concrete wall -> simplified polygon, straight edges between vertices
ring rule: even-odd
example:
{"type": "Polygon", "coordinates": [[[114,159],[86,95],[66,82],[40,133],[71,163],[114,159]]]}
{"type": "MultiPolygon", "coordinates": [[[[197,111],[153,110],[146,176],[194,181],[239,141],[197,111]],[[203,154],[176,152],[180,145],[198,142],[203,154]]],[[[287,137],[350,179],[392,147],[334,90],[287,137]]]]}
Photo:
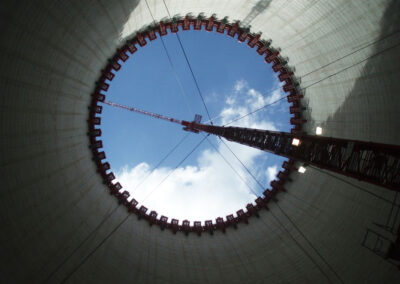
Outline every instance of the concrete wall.
{"type": "MultiPolygon", "coordinates": [[[[287,185],[289,193],[278,195],[279,202],[246,225],[241,225],[238,230],[229,229],[226,234],[177,236],[139,220],[133,215],[75,272],[77,265],[129,214],[108,193],[95,169],[88,146],[86,121],[90,94],[106,60],[129,35],[152,21],[145,2],[123,0],[71,1],[3,1],[0,5],[0,81],[2,93],[0,97],[0,202],[1,254],[0,277],[1,283],[58,283],[74,271],[68,282],[73,283],[108,283],[112,282],[159,283],[335,283],[394,283],[400,280],[400,274],[396,267],[361,246],[367,228],[372,228],[391,239],[393,235],[375,225],[397,223],[389,215],[394,194],[383,189],[309,168],[305,175],[294,174],[292,183],[287,185]],[[94,235],[86,238],[112,210],[116,210],[94,235]]],[[[251,24],[253,32],[261,31],[264,38],[270,38],[295,69],[305,91],[307,130],[311,133],[318,124],[324,128],[324,135],[399,144],[400,136],[398,130],[400,47],[400,33],[394,33],[399,29],[400,10],[399,1],[356,0],[350,1],[283,1],[194,1],[166,1],[171,15],[203,12],[251,24]]],[[[147,1],[157,21],[168,16],[162,1],[147,1]]]]}

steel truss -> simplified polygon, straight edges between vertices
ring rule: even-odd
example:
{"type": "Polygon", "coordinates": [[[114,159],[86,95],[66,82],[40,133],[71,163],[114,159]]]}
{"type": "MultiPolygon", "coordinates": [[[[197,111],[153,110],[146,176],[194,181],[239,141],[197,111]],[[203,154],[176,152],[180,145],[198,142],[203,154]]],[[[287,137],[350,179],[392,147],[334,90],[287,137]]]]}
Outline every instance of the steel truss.
{"type": "Polygon", "coordinates": [[[183,124],[190,129],[202,131],[222,137],[228,140],[252,147],[278,155],[304,162],[307,165],[313,165],[317,167],[348,176],[367,182],[388,188],[392,190],[400,191],[400,146],[353,140],[326,137],[309,135],[293,134],[289,133],[237,127],[226,127],[207,125],[184,121],[183,124]]]}

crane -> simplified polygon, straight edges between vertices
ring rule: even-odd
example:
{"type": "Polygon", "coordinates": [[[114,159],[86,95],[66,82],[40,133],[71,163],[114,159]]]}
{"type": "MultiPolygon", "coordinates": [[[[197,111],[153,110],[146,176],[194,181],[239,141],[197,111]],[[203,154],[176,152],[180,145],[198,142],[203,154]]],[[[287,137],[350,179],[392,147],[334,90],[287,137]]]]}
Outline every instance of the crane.
{"type": "Polygon", "coordinates": [[[396,191],[400,191],[400,146],[394,145],[361,141],[304,134],[295,134],[282,132],[231,126],[227,127],[204,124],[201,123],[201,115],[196,114],[194,120],[190,122],[169,117],[160,114],[154,113],[108,101],[103,101],[104,104],[182,125],[184,130],[196,133],[203,132],[225,138],[230,141],[245,145],[288,158],[303,162],[303,163],[351,177],[396,191]]]}

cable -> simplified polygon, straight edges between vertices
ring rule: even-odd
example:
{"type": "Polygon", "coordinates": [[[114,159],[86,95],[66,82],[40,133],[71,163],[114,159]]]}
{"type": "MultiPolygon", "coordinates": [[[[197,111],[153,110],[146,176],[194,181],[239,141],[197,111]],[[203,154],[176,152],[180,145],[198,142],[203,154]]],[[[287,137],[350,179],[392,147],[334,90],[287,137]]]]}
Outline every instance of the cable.
{"type": "MultiPolygon", "coordinates": [[[[81,248],[86,241],[92,237],[111,215],[116,211],[119,206],[119,204],[110,214],[106,216],[94,230],[75,248],[70,255],[69,255],[57,266],[55,270],[54,269],[50,275],[41,283],[46,283],[67,261],[81,248]]],[[[189,135],[189,133],[183,137],[178,143],[157,165],[151,172],[150,174],[145,177],[142,181],[135,189],[147,179],[165,160],[167,158],[178,148],[189,135]]],[[[79,266],[74,270],[72,271],[70,275],[65,278],[62,283],[63,283],[68,280],[68,278],[81,266],[79,266]]],[[[87,260],[85,260],[79,265],[81,265],[87,260]]],[[[87,258],[91,256],[89,254],[87,258]]],[[[102,243],[98,246],[100,247],[102,243]]],[[[104,242],[108,237],[103,241],[104,242]]]]}
{"type": "MultiPolygon", "coordinates": [[[[230,241],[230,248],[233,248],[234,252],[235,252],[238,259],[241,264],[241,266],[248,276],[249,276],[252,274],[247,271],[247,266],[242,260],[242,258],[233,242],[229,237],[229,235],[225,235],[229,243],[230,241]]],[[[249,281],[249,279],[246,280],[250,282],[246,282],[249,283],[256,283],[252,281],[249,281]]]]}
{"type": "MultiPolygon", "coordinates": [[[[311,256],[301,245],[290,233],[275,215],[271,212],[270,212],[277,221],[295,243],[317,267],[323,275],[327,278],[330,283],[332,283],[332,282],[329,277],[322,269],[311,256]]],[[[251,188],[247,182],[246,182],[244,180],[232,166],[223,156],[211,142],[207,139],[210,144],[214,147],[224,160],[232,169],[237,174],[240,179],[245,182],[247,186],[257,197],[259,195],[251,188]]],[[[220,137],[221,140],[225,145],[238,160],[242,165],[258,184],[262,189],[263,187],[261,184],[241,161],[221,138],[220,137]]],[[[318,253],[319,256],[324,260],[322,256],[318,253]]],[[[266,225],[267,225],[263,220],[262,222],[266,225]]],[[[296,228],[299,232],[299,227],[298,229],[296,225],[296,228]]],[[[304,234],[302,234],[304,239],[305,238],[304,234]]],[[[327,266],[331,268],[329,264],[327,266]]],[[[311,244],[309,245],[314,248],[311,244]]],[[[280,208],[282,212],[284,211],[280,208]]],[[[336,274],[335,270],[334,273],[336,274]]]]}
{"type": "Polygon", "coordinates": [[[65,263],[82,247],[85,242],[93,236],[95,232],[97,232],[99,228],[103,225],[108,218],[116,211],[120,204],[119,204],[96,226],[80,244],[56,267],[48,276],[42,283],[46,283],[65,263]]]}
{"type": "Polygon", "coordinates": [[[61,283],[65,283],[75,272],[79,270],[79,269],[95,252],[110,238],[112,234],[116,232],[123,223],[128,219],[131,214],[129,212],[128,215],[111,231],[95,248],[78,264],[61,282],[61,283]]]}
{"type": "MultiPolygon", "coordinates": [[[[278,204],[277,205],[278,207],[282,212],[288,219],[296,229],[303,237],[312,248],[328,267],[329,267],[342,283],[344,283],[342,279],[340,277],[336,272],[329,264],[325,259],[316,249],[304,234],[295,224],[278,204]]],[[[299,247],[310,259],[317,267],[323,275],[327,278],[330,283],[332,283],[332,282],[329,277],[316,262],[290,233],[286,228],[281,222],[276,215],[272,213],[272,210],[271,213],[273,216],[281,226],[299,247]]],[[[242,165],[246,170],[252,177],[260,187],[264,189],[264,188],[261,184],[242,162],[234,153],[222,139],[221,140],[225,145],[242,165]]],[[[248,186],[251,190],[251,191],[257,195],[250,187],[249,184],[248,186]]]]}
{"type": "Polygon", "coordinates": [[[207,140],[210,144],[216,151],[221,157],[236,174],[244,183],[250,190],[251,191],[255,194],[256,198],[258,196],[248,184],[244,178],[240,175],[239,174],[233,167],[220,152],[215,145],[211,143],[211,142],[207,137],[207,140]]]}
{"type": "MultiPolygon", "coordinates": [[[[292,235],[289,230],[288,230],[274,213],[273,213],[271,209],[269,213],[270,213],[275,219],[281,227],[286,233],[293,241],[303,252],[312,262],[317,268],[325,277],[330,283],[333,283],[327,274],[321,267],[307,251],[292,235]]],[[[263,223],[267,226],[268,226],[264,221],[262,218],[260,218],[263,223]]]]}
{"type": "MultiPolygon", "coordinates": [[[[204,107],[208,116],[209,120],[211,120],[211,116],[210,115],[204,99],[198,84],[197,80],[195,76],[188,58],[179,36],[180,35],[176,34],[178,40],[189,68],[194,81],[197,89],[202,101],[204,107]]],[[[210,121],[211,125],[213,125],[212,121],[210,121]]]]}
{"type": "MultiPolygon", "coordinates": [[[[391,204],[393,202],[376,194],[375,193],[363,188],[348,181],[330,173],[331,172],[324,171],[312,165],[308,165],[308,167],[312,168],[318,171],[330,176],[334,178],[350,185],[356,188],[373,196],[383,201],[391,204]]],[[[396,204],[395,206],[399,208],[400,208],[400,204],[396,204]]]]}
{"type": "Polygon", "coordinates": [[[395,194],[392,204],[389,215],[388,214],[388,218],[385,226],[387,227],[385,228],[389,228],[389,223],[392,216],[393,210],[397,200],[398,191],[396,191],[395,194]]]}
{"type": "MultiPolygon", "coordinates": [[[[322,260],[336,276],[342,283],[344,283],[340,276],[338,274],[331,266],[326,260],[319,252],[300,229],[294,222],[286,213],[280,206],[277,202],[276,204],[277,206],[286,217],[296,230],[299,232],[309,245],[322,260]]],[[[256,178],[249,170],[244,164],[234,153],[226,143],[220,138],[221,140],[224,144],[230,151],[246,170],[261,188],[264,189],[264,188],[261,184],[256,178]]],[[[277,220],[278,220],[276,216],[274,216],[277,220]]]]}
{"type": "MultiPolygon", "coordinates": [[[[190,106],[186,93],[184,90],[182,83],[179,77],[171,58],[169,53],[167,49],[164,41],[161,35],[160,37],[162,45],[167,57],[172,70],[174,74],[176,80],[180,88],[181,93],[183,96],[186,104],[191,112],[193,116],[195,114],[190,106]]],[[[145,0],[148,10],[153,20],[154,24],[156,24],[156,22],[154,17],[152,13],[148,4],[147,0],[145,0]]]]}
{"type": "Polygon", "coordinates": [[[391,226],[392,232],[395,230],[396,223],[398,219],[398,217],[400,210],[400,205],[397,209],[395,216],[395,218],[393,220],[393,225],[391,226]]]}
{"type": "Polygon", "coordinates": [[[186,156],[181,160],[178,164],[163,180],[147,195],[145,197],[142,201],[141,203],[142,203],[153,193],[157,190],[166,179],[170,177],[179,166],[195,151],[202,143],[210,134],[209,134],[203,138],[186,156]]]}
{"type": "MultiPolygon", "coordinates": [[[[340,73],[349,69],[372,58],[385,52],[396,47],[400,46],[400,43],[385,49],[370,56],[356,63],[338,71],[321,79],[317,81],[312,83],[306,87],[300,88],[300,92],[301,91],[307,90],[306,89],[316,85],[323,81],[339,74],[340,73]]],[[[243,116],[233,120],[230,122],[224,125],[225,126],[230,124],[245,117],[261,110],[285,98],[287,96],[284,96],[278,99],[278,100],[259,108],[243,116]]],[[[270,91],[268,94],[271,94],[273,91],[280,90],[278,89],[270,91]]]]}
{"type": "Polygon", "coordinates": [[[310,203],[302,198],[296,195],[291,192],[288,191],[284,193],[288,195],[289,196],[291,196],[300,201],[304,203],[318,211],[323,211],[318,207],[316,206],[311,203],[310,203]]]}
{"type": "MultiPolygon", "coordinates": [[[[243,116],[233,120],[223,125],[224,126],[228,125],[247,116],[252,114],[262,109],[277,103],[278,102],[287,97],[285,95],[274,101],[259,108],[243,116]]],[[[223,116],[223,114],[219,114],[221,115],[216,116],[209,120],[204,122],[204,124],[208,123],[209,122],[214,121],[218,118],[223,116]]],[[[278,91],[282,89],[281,87],[274,89],[267,93],[266,95],[268,94],[272,94],[273,92],[278,91]]]]}
{"type": "MultiPolygon", "coordinates": [[[[186,55],[186,53],[181,42],[179,37],[178,36],[178,40],[184,54],[189,67],[191,71],[192,71],[192,69],[189,61],[186,55]]],[[[163,41],[162,40],[164,48],[170,63],[171,67],[174,69],[172,62],[172,61],[167,50],[163,41]]],[[[193,71],[192,75],[198,89],[200,95],[202,99],[203,99],[201,92],[198,86],[197,81],[195,77],[193,71]]],[[[146,0],[146,4],[150,14],[154,22],[155,22],[155,20],[152,14],[149,6],[147,0],[146,0]]],[[[266,106],[271,105],[285,98],[286,97],[283,97],[278,100],[267,105],[262,107],[263,108],[268,107],[266,106]]],[[[164,1],[164,5],[170,17],[169,9],[164,1]]],[[[211,144],[217,151],[222,157],[226,162],[228,162],[227,161],[217,149],[211,144]]],[[[224,143],[229,150],[230,150],[232,154],[236,156],[230,148],[224,143]]],[[[210,121],[212,125],[212,120],[213,120],[220,116],[218,116],[212,119],[210,118],[209,123],[210,121]]],[[[252,175],[250,171],[242,164],[246,169],[249,174],[252,175]]],[[[236,120],[238,120],[246,116],[252,114],[250,113],[248,114],[236,120]]],[[[206,106],[203,100],[203,103],[206,109],[206,106]]],[[[258,181],[253,176],[254,180],[258,181]]],[[[260,109],[253,111],[255,112],[259,110],[260,109]]],[[[229,163],[227,165],[231,166],[229,163]]],[[[235,171],[233,168],[231,169],[235,171]]],[[[276,89],[279,90],[279,89],[280,88],[276,89]]],[[[239,162],[241,162],[240,159],[239,162]]],[[[179,78],[178,81],[179,83],[179,78]]],[[[234,121],[230,122],[231,123],[234,121]]],[[[260,185],[262,188],[261,184],[260,185]]]]}
{"type": "MultiPolygon", "coordinates": [[[[183,53],[189,68],[193,79],[196,86],[198,92],[202,101],[203,105],[205,109],[211,124],[212,126],[213,124],[211,120],[211,117],[208,110],[207,106],[206,106],[204,98],[198,84],[197,80],[193,71],[187,55],[182,43],[179,35],[177,34],[176,34],[179,44],[183,53]]],[[[171,16],[168,8],[164,0],[163,1],[164,5],[170,18],[171,18],[171,16]]]]}
{"type": "MultiPolygon", "coordinates": [[[[219,137],[221,140],[230,151],[236,158],[246,170],[252,177],[262,190],[265,190],[265,188],[256,178],[249,170],[244,164],[235,154],[227,144],[219,137]]],[[[320,211],[321,209],[317,207],[316,207],[305,200],[289,192],[286,193],[288,194],[312,207],[317,210],[320,211]]],[[[252,192],[257,196],[259,195],[256,193],[249,187],[252,192]]],[[[216,147],[214,146],[213,146],[214,148],[216,147]]],[[[231,166],[229,163],[228,164],[231,166]]],[[[220,155],[222,155],[221,153],[220,155]]]]}
{"type": "Polygon", "coordinates": [[[234,156],[246,170],[256,182],[260,187],[261,188],[264,190],[265,189],[264,187],[256,178],[244,164],[238,157],[225,142],[226,141],[224,141],[219,137],[222,142],[227,148],[234,156]]]}
{"type": "Polygon", "coordinates": [[[295,223],[286,213],[277,202],[276,205],[281,211],[289,221],[302,236],[310,246],[315,252],[323,261],[336,276],[340,281],[341,283],[345,283],[344,282],[338,274],[333,268],[320,253],[314,246],[311,242],[300,229],[295,223]]]}
{"type": "Polygon", "coordinates": [[[223,127],[228,125],[232,123],[242,119],[248,116],[265,108],[277,103],[278,102],[286,98],[286,95],[284,95],[284,96],[271,103],[265,105],[247,114],[240,117],[229,122],[224,125],[223,126],[223,127]]]}
{"type": "MultiPolygon", "coordinates": [[[[303,78],[330,65],[339,61],[364,49],[383,40],[392,36],[400,32],[399,30],[398,30],[376,41],[370,43],[352,52],[330,62],[299,77],[303,78]]],[[[357,63],[328,76],[301,89],[304,90],[321,82],[344,71],[361,63],[392,48],[393,48],[399,45],[395,45],[382,51],[372,55],[361,61],[357,63]]],[[[182,44],[178,34],[177,33],[177,37],[191,72],[197,88],[201,97],[209,118],[209,123],[210,121],[211,125],[213,120],[219,117],[219,116],[212,119],[209,114],[202,95],[189,62],[182,44]]],[[[285,98],[285,96],[276,101],[253,111],[226,124],[224,126],[228,125],[247,116],[259,111],[266,107],[276,103],[285,98]]],[[[170,18],[171,16],[169,10],[164,0],[162,0],[170,18]]],[[[271,93],[276,90],[274,90],[269,93],[271,93]]],[[[146,0],[146,5],[148,1],[146,0]]],[[[280,88],[276,89],[279,90],[280,88]]]]}
{"type": "MultiPolygon", "coordinates": [[[[306,255],[317,267],[323,275],[327,278],[330,283],[332,283],[332,282],[329,277],[316,262],[311,256],[290,233],[275,215],[271,212],[273,216],[290,237],[296,244],[306,255]]],[[[259,195],[249,186],[249,185],[238,173],[232,166],[217,149],[208,139],[207,140],[221,156],[224,160],[232,169],[242,181],[244,181],[249,189],[257,196],[259,195]]],[[[225,145],[242,165],[258,184],[262,189],[263,187],[261,184],[241,161],[228,146],[220,137],[221,140],[225,145]]],[[[266,225],[266,224],[263,220],[262,222],[266,225]]],[[[319,253],[318,256],[322,257],[319,253]]],[[[284,211],[280,208],[282,212],[284,211]]],[[[297,230],[300,230],[297,228],[296,226],[297,230]]],[[[305,238],[304,234],[303,237],[305,238]]]]}
{"type": "Polygon", "coordinates": [[[151,171],[136,187],[132,190],[132,192],[136,190],[142,185],[153,172],[169,157],[184,141],[188,137],[190,133],[188,133],[170,150],[167,154],[151,171]]]}
{"type": "Polygon", "coordinates": [[[398,43],[398,44],[382,50],[356,63],[338,71],[328,76],[313,83],[301,89],[304,90],[313,86],[325,80],[337,75],[338,74],[351,68],[372,58],[381,54],[400,45],[400,43],[398,43]]]}
{"type": "Polygon", "coordinates": [[[383,40],[392,36],[400,32],[399,30],[398,30],[384,37],[370,43],[352,52],[334,60],[318,68],[303,75],[299,76],[299,77],[303,78],[309,75],[326,67],[343,59],[360,51],[383,40]]]}
{"type": "MultiPolygon", "coordinates": [[[[340,276],[337,273],[326,260],[313,245],[308,239],[305,235],[300,229],[285,212],[281,207],[277,204],[278,207],[294,227],[302,236],[310,246],[315,252],[323,261],[336,276],[342,283],[344,283],[340,276]]],[[[277,217],[276,215],[271,212],[272,215],[285,230],[288,234],[293,240],[310,259],[317,267],[321,272],[328,280],[328,281],[332,283],[332,282],[329,277],[315,261],[300,244],[290,233],[277,217]]],[[[230,148],[224,141],[220,138],[223,143],[235,157],[241,164],[251,176],[262,189],[264,189],[264,188],[261,184],[256,178],[249,170],[244,164],[230,148]]],[[[255,192],[250,188],[249,184],[248,187],[252,190],[253,194],[255,192]]]]}
{"type": "MultiPolygon", "coordinates": [[[[224,144],[235,157],[241,164],[251,176],[254,180],[259,186],[262,190],[265,190],[265,188],[258,180],[249,170],[244,164],[224,141],[219,137],[224,144]]],[[[321,210],[308,202],[297,196],[289,192],[286,193],[301,201],[314,208],[315,209],[320,211],[321,210]]],[[[258,196],[258,194],[255,195],[258,196]]],[[[254,191],[253,192],[254,194],[254,191]]]]}

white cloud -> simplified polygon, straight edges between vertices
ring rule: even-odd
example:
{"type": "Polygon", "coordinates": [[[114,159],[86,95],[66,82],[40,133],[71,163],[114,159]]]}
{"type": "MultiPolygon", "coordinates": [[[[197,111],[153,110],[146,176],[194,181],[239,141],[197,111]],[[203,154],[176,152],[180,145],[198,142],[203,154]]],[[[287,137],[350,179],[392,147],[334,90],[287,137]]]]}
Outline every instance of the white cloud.
{"type": "Polygon", "coordinates": [[[265,104],[269,104],[273,103],[279,99],[283,96],[283,92],[282,89],[279,88],[278,90],[274,90],[271,95],[267,97],[264,101],[265,101],[265,104]]]}
{"type": "MultiPolygon", "coordinates": [[[[219,216],[223,217],[245,207],[247,203],[254,202],[256,196],[247,186],[232,170],[212,147],[201,152],[197,160],[197,165],[193,166],[180,167],[174,171],[168,167],[157,168],[136,190],[135,188],[151,171],[151,166],[144,162],[132,168],[125,167],[115,174],[125,190],[131,191],[134,198],[139,202],[151,210],[155,210],[158,214],[181,220],[187,219],[191,221],[213,219],[219,216]],[[158,187],[161,181],[169,174],[171,175],[158,187]]],[[[233,94],[225,99],[225,105],[220,114],[221,123],[224,124],[255,109],[276,98],[277,94],[273,93],[269,96],[265,97],[258,91],[249,87],[247,82],[239,79],[233,87],[233,94]]],[[[225,141],[231,149],[247,167],[251,171],[257,176],[263,176],[268,182],[274,178],[278,170],[276,165],[260,171],[259,166],[255,164],[255,159],[266,153],[259,150],[239,144],[225,141]]],[[[217,139],[209,137],[210,141],[216,146],[219,151],[254,190],[260,191],[246,171],[223,144],[217,139]]],[[[275,124],[260,115],[256,114],[245,117],[231,125],[263,129],[276,130],[275,124]]],[[[200,133],[199,139],[203,137],[200,133]]],[[[203,143],[208,144],[205,140],[203,143]]]]}
{"type": "Polygon", "coordinates": [[[274,166],[268,167],[266,173],[266,174],[268,181],[268,186],[270,182],[270,181],[274,180],[278,172],[278,166],[276,165],[274,166]]]}
{"type": "Polygon", "coordinates": [[[246,81],[242,79],[241,79],[237,81],[236,82],[233,89],[234,89],[235,92],[239,92],[243,90],[242,89],[248,86],[248,85],[246,81]]]}

